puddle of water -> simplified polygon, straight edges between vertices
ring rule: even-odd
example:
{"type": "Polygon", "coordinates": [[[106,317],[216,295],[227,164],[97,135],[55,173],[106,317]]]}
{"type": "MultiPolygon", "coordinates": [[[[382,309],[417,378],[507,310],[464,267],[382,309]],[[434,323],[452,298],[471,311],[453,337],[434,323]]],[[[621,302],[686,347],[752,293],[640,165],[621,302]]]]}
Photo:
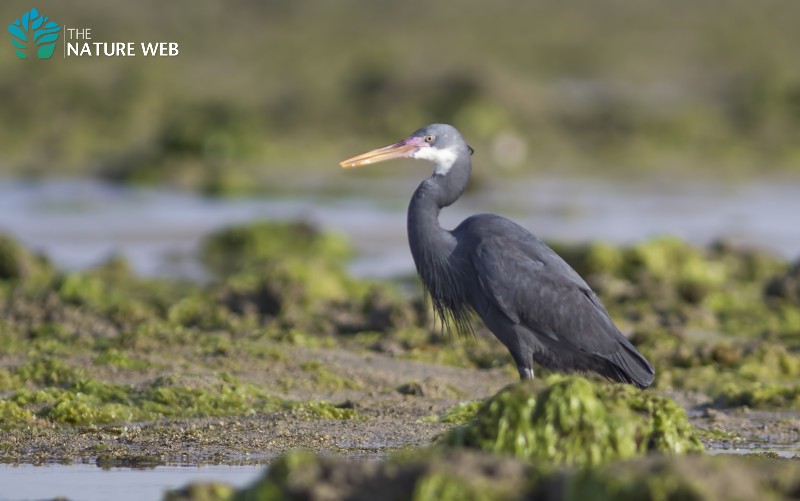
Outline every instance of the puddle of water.
{"type": "MultiPolygon", "coordinates": [[[[208,199],[194,194],[154,189],[120,187],[89,180],[50,180],[39,183],[0,181],[0,231],[10,233],[34,249],[44,252],[61,268],[89,267],[116,253],[124,255],[140,274],[168,276],[201,276],[203,272],[192,257],[203,235],[227,225],[254,220],[307,220],[325,229],[340,232],[353,240],[359,255],[350,268],[358,276],[388,277],[414,272],[413,262],[407,247],[405,207],[418,180],[410,179],[374,180],[352,177],[353,191],[338,198],[324,197],[208,199]]],[[[544,239],[574,242],[599,239],[618,244],[629,244],[658,235],[671,234],[702,245],[724,236],[736,243],[771,249],[790,260],[800,255],[800,237],[795,220],[800,211],[800,181],[755,181],[741,184],[685,183],[630,183],[567,179],[525,179],[496,183],[469,194],[441,213],[442,226],[453,227],[472,213],[493,212],[509,216],[544,239]]]]}
{"type": "Polygon", "coordinates": [[[47,465],[43,466],[21,465],[0,465],[0,501],[42,500],[63,497],[75,501],[137,501],[162,499],[165,491],[182,487],[192,482],[199,481],[207,482],[218,481],[237,487],[242,487],[252,482],[264,472],[264,466],[233,466],[213,465],[191,466],[161,466],[151,469],[113,468],[105,470],[93,465],[47,465]]]}

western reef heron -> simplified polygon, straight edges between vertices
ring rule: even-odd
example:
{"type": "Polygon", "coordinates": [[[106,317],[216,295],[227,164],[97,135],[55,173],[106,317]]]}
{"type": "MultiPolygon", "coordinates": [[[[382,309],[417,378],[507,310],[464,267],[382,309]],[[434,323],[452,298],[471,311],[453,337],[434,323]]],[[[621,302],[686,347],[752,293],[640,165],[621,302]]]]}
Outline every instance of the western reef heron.
{"type": "Polygon", "coordinates": [[[653,382],[655,372],[652,366],[617,328],[600,300],[578,273],[542,241],[516,223],[497,215],[485,214],[471,216],[452,230],[443,229],[438,222],[439,210],[454,203],[465,190],[471,173],[471,156],[473,151],[454,127],[444,124],[432,124],[420,129],[402,141],[341,161],[341,167],[356,167],[397,158],[427,159],[436,165],[433,174],[421,183],[412,196],[408,210],[407,228],[410,247],[417,270],[437,315],[448,328],[452,324],[459,332],[468,331],[471,312],[478,315],[489,329],[510,351],[522,379],[534,378],[533,364],[563,372],[595,372],[609,379],[645,388],[653,382]]]}

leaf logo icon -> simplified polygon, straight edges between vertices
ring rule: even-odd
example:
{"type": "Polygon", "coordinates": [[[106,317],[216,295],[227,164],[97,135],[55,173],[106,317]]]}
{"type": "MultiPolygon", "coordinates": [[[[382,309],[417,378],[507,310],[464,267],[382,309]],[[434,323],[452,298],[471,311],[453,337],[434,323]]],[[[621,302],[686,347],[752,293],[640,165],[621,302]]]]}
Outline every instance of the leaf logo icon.
{"type": "Polygon", "coordinates": [[[56,23],[48,19],[48,17],[40,15],[35,7],[7,27],[11,35],[12,43],[16,50],[17,57],[21,59],[28,59],[28,55],[27,51],[31,43],[37,47],[37,57],[40,59],[49,59],[52,55],[54,51],[56,43],[59,37],[61,27],[56,23]]]}

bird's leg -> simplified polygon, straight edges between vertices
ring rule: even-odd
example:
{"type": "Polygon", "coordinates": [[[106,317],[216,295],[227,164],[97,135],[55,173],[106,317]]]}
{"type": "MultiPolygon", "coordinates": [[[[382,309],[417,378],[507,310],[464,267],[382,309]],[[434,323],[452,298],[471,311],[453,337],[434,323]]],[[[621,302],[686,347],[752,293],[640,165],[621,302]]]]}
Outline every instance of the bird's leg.
{"type": "Polygon", "coordinates": [[[525,367],[520,365],[519,367],[518,365],[518,370],[520,375],[520,379],[524,381],[525,380],[533,380],[534,378],[534,373],[533,369],[529,367],[525,367]]]}
{"type": "Polygon", "coordinates": [[[526,353],[517,347],[514,349],[508,348],[516,364],[521,380],[534,380],[534,373],[532,365],[532,356],[523,354],[526,353]]]}

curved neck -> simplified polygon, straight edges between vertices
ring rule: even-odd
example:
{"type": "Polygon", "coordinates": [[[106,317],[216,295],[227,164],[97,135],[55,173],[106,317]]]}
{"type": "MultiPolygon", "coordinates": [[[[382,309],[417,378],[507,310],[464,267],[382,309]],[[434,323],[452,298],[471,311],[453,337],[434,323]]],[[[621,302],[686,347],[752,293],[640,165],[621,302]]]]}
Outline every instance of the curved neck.
{"type": "Polygon", "coordinates": [[[463,155],[444,173],[436,173],[421,183],[413,195],[408,210],[408,238],[414,260],[421,275],[422,269],[421,262],[440,261],[448,256],[455,247],[456,242],[450,232],[441,228],[439,224],[438,217],[441,208],[451,205],[459,198],[466,188],[471,171],[471,163],[468,155],[463,155]]]}
{"type": "Polygon", "coordinates": [[[412,197],[408,211],[408,235],[410,247],[417,271],[432,302],[435,315],[449,331],[452,325],[458,332],[466,332],[470,331],[468,299],[462,286],[463,278],[460,274],[465,268],[457,263],[458,257],[454,255],[458,243],[453,233],[440,227],[438,217],[441,208],[448,206],[455,202],[466,188],[471,168],[468,153],[463,160],[458,160],[448,169],[440,169],[437,165],[436,173],[421,183],[412,197]]]}

